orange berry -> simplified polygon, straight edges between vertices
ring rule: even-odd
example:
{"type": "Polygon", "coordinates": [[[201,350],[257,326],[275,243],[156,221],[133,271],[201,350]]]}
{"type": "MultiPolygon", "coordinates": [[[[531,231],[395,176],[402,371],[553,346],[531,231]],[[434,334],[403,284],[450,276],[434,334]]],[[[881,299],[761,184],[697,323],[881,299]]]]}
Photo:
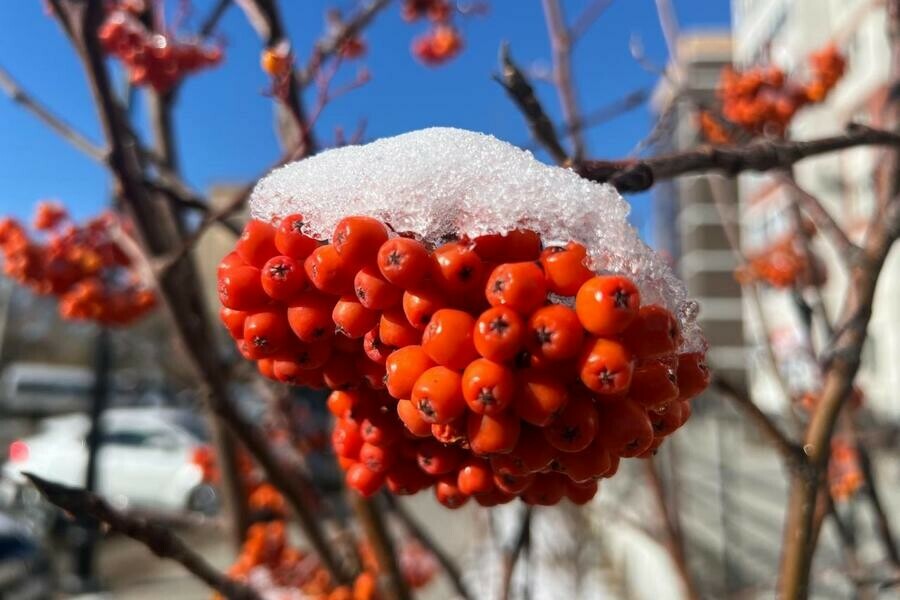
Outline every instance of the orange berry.
{"type": "Polygon", "coordinates": [[[489,303],[493,306],[506,306],[522,314],[528,314],[545,303],[547,290],[543,270],[534,262],[521,262],[519,263],[507,263],[497,266],[491,273],[486,284],[485,295],[489,303]]]}
{"type": "Polygon", "coordinates": [[[465,412],[466,405],[462,395],[460,374],[444,366],[436,366],[424,371],[416,381],[411,394],[411,400],[414,406],[418,409],[424,420],[430,423],[449,423],[465,412]]]}
{"type": "Polygon", "coordinates": [[[579,373],[581,381],[589,389],[599,394],[607,396],[613,396],[627,391],[630,386],[634,367],[634,363],[629,352],[622,345],[615,341],[602,338],[594,338],[587,341],[583,350],[579,365],[579,373]]]}
{"type": "Polygon", "coordinates": [[[442,444],[432,439],[428,439],[419,443],[416,456],[419,467],[426,473],[433,476],[441,475],[455,470],[463,458],[462,452],[457,448],[442,444]]]}
{"type": "Polygon", "coordinates": [[[407,291],[403,294],[402,304],[404,313],[409,323],[419,330],[424,330],[429,323],[434,313],[438,310],[447,307],[447,303],[445,295],[438,290],[434,289],[429,289],[425,290],[407,291]]]}
{"type": "Polygon", "coordinates": [[[549,291],[562,296],[572,296],[576,295],[580,287],[595,274],[585,265],[587,254],[585,248],[581,245],[573,242],[564,247],[555,247],[547,248],[541,255],[540,261],[543,268],[549,291]]]}
{"type": "Polygon", "coordinates": [[[485,460],[473,457],[467,459],[460,465],[457,476],[457,486],[462,493],[468,495],[484,494],[493,490],[495,486],[493,479],[493,472],[489,464],[485,460]]]}
{"type": "Polygon", "coordinates": [[[598,489],[598,484],[595,480],[582,483],[569,482],[566,487],[566,496],[573,504],[580,505],[585,505],[596,496],[598,489]]]}
{"type": "Polygon", "coordinates": [[[363,216],[350,216],[339,221],[335,228],[332,239],[333,246],[345,263],[359,268],[364,265],[375,262],[379,247],[388,240],[388,229],[384,224],[374,218],[363,216]]]}
{"type": "Polygon", "coordinates": [[[275,228],[270,224],[259,220],[251,219],[245,226],[241,236],[235,245],[235,250],[247,264],[260,268],[272,257],[279,253],[274,243],[275,233],[275,228]]]}
{"type": "Polygon", "coordinates": [[[649,359],[638,364],[634,369],[628,397],[646,408],[651,409],[679,398],[679,387],[675,371],[671,366],[662,361],[655,359],[649,359]]]}
{"type": "Polygon", "coordinates": [[[462,391],[464,399],[472,411],[481,414],[496,414],[504,411],[512,401],[515,394],[515,381],[512,371],[503,365],[481,358],[473,361],[466,367],[462,377],[462,391]]]}
{"type": "Polygon", "coordinates": [[[491,308],[483,312],[476,322],[473,334],[473,341],[477,350],[483,357],[496,362],[503,362],[511,360],[518,354],[524,345],[525,337],[525,326],[521,317],[512,308],[501,306],[491,308]]]}
{"type": "Polygon", "coordinates": [[[397,414],[401,421],[409,432],[416,437],[431,437],[431,423],[423,419],[421,414],[412,402],[404,399],[397,402],[397,414]]]}
{"type": "Polygon", "coordinates": [[[566,306],[554,304],[540,308],[533,313],[528,323],[528,334],[531,339],[529,347],[533,355],[541,359],[552,361],[561,361],[573,358],[579,353],[584,335],[584,331],[574,310],[566,306]]]}
{"type": "Polygon", "coordinates": [[[422,285],[423,281],[431,275],[433,268],[434,262],[426,247],[420,242],[411,238],[396,237],[385,242],[378,250],[377,261],[378,268],[386,280],[399,287],[406,290],[422,285]]]}
{"type": "Polygon", "coordinates": [[[336,295],[348,293],[353,293],[353,281],[355,269],[340,256],[333,245],[327,244],[315,248],[305,260],[304,267],[308,280],[319,290],[327,293],[336,295]]]}
{"type": "Polygon", "coordinates": [[[385,280],[376,268],[369,266],[358,271],[354,279],[354,289],[359,302],[365,307],[372,310],[383,310],[394,305],[399,305],[402,298],[402,290],[385,280]]]}
{"type": "Polygon", "coordinates": [[[346,484],[364,497],[370,497],[376,493],[381,487],[384,481],[384,475],[381,473],[376,473],[371,470],[364,464],[359,462],[352,465],[346,472],[346,484]]]}
{"type": "Polygon", "coordinates": [[[459,488],[454,474],[447,474],[438,481],[435,486],[435,496],[439,502],[448,508],[452,509],[456,509],[462,506],[469,500],[469,496],[463,493],[459,488]]]}
{"type": "Polygon", "coordinates": [[[597,405],[598,417],[598,424],[597,437],[606,448],[615,456],[624,458],[637,456],[642,453],[652,444],[654,437],[652,426],[645,410],[630,399],[615,403],[603,403],[597,405]]]}
{"type": "Polygon", "coordinates": [[[385,310],[382,314],[379,321],[379,336],[383,343],[389,346],[398,348],[410,345],[419,344],[422,338],[421,332],[411,325],[401,308],[396,305],[385,310]]]}
{"type": "Polygon", "coordinates": [[[710,379],[710,372],[705,360],[705,354],[701,352],[692,352],[688,353],[679,354],[678,358],[677,377],[677,382],[679,390],[679,399],[689,399],[698,395],[708,387],[710,379]]]}
{"type": "Polygon", "coordinates": [[[356,339],[362,337],[378,323],[378,313],[363,306],[355,295],[345,295],[338,300],[333,309],[332,318],[338,332],[352,339],[356,339]]]}
{"type": "Polygon", "coordinates": [[[391,396],[398,399],[409,398],[416,381],[424,372],[435,365],[421,347],[416,345],[402,347],[389,355],[385,361],[386,375],[386,387],[391,396]]]}
{"type": "Polygon", "coordinates": [[[426,353],[437,363],[453,369],[462,369],[478,355],[473,342],[473,330],[475,322],[472,316],[465,311],[453,309],[440,309],[434,313],[422,337],[422,346],[426,353]]]}
{"type": "Polygon", "coordinates": [[[292,301],[287,311],[287,317],[291,329],[300,340],[310,343],[316,341],[327,340],[333,337],[335,328],[332,316],[335,305],[334,300],[320,293],[311,291],[302,293],[292,301]]]}
{"type": "Polygon", "coordinates": [[[513,411],[493,415],[480,415],[476,413],[469,413],[467,419],[467,431],[470,447],[473,453],[481,455],[502,454],[512,451],[518,440],[521,428],[521,422],[513,411]]]}
{"type": "Polygon", "coordinates": [[[620,276],[609,275],[592,277],[579,288],[576,296],[575,311],[584,328],[595,335],[602,336],[614,335],[625,330],[638,313],[640,302],[640,295],[635,285],[630,279],[620,276]]]}
{"type": "Polygon", "coordinates": [[[524,369],[519,375],[519,390],[514,404],[516,413],[525,421],[540,427],[546,426],[564,407],[568,401],[569,395],[564,382],[550,372],[534,369],[524,369]]]}
{"type": "Polygon", "coordinates": [[[622,334],[624,343],[638,359],[658,357],[675,353],[682,341],[680,328],[674,316],[666,309],[657,305],[642,306],[637,316],[631,324],[622,334]]]}
{"type": "Polygon", "coordinates": [[[539,234],[531,230],[523,229],[516,229],[503,234],[492,234],[476,237],[473,241],[473,249],[483,260],[493,262],[519,262],[535,260],[540,256],[542,243],[539,234]]]}
{"type": "Polygon", "coordinates": [[[318,241],[306,235],[301,231],[304,224],[303,216],[299,214],[294,214],[283,218],[280,223],[276,231],[274,242],[277,249],[281,254],[289,256],[299,261],[303,261],[319,245],[318,241]]]}
{"type": "Polygon", "coordinates": [[[435,278],[436,283],[446,292],[454,295],[463,296],[476,290],[483,284],[485,268],[482,260],[470,247],[459,242],[451,242],[435,250],[434,257],[436,261],[435,278]]]}
{"type": "Polygon", "coordinates": [[[544,434],[550,444],[557,449],[563,452],[580,452],[589,446],[595,437],[598,425],[597,421],[598,417],[593,401],[585,394],[577,394],[569,400],[565,407],[544,430],[544,434]]]}

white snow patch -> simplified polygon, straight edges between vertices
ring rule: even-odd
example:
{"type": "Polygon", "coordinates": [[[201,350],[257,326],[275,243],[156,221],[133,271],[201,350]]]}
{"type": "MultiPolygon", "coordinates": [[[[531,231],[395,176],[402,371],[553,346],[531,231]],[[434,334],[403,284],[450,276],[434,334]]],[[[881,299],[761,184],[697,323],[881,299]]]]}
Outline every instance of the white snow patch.
{"type": "Polygon", "coordinates": [[[435,244],[453,233],[474,236],[490,233],[504,233],[521,226],[539,231],[546,245],[574,240],[588,247],[593,269],[630,275],[640,287],[643,304],[664,304],[677,315],[684,329],[686,351],[706,346],[696,322],[697,307],[665,261],[644,243],[627,220],[630,207],[612,186],[590,182],[570,170],[542,164],[529,152],[485,134],[450,128],[430,128],[355,146],[334,149],[276,169],[257,184],[249,201],[253,218],[275,222],[288,214],[303,213],[308,233],[322,239],[328,238],[339,220],[347,215],[368,215],[389,223],[395,231],[412,232],[435,244]]]}

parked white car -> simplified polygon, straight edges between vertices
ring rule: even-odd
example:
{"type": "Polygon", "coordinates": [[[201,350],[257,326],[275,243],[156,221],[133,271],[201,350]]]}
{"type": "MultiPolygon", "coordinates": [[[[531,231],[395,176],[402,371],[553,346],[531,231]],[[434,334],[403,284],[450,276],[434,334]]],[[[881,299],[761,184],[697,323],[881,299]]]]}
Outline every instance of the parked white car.
{"type": "MultiPolygon", "coordinates": [[[[150,408],[113,408],[104,413],[101,428],[101,442],[97,461],[97,491],[118,507],[138,507],[175,510],[188,509],[211,513],[217,508],[215,491],[203,481],[203,471],[195,459],[199,450],[205,445],[200,429],[189,413],[170,409],[150,408]]],[[[90,427],[89,419],[83,413],[44,419],[37,434],[11,442],[9,450],[9,457],[2,470],[4,480],[18,492],[26,482],[23,472],[30,472],[43,478],[78,488],[84,486],[88,457],[86,438],[90,427]]]]}

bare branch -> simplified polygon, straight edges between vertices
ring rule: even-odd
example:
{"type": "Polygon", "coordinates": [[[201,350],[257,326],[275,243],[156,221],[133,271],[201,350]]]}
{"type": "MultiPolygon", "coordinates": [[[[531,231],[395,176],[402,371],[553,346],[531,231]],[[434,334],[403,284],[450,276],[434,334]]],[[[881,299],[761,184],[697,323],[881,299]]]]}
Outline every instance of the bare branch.
{"type": "Polygon", "coordinates": [[[509,600],[511,596],[511,589],[513,576],[517,562],[525,547],[529,542],[531,530],[531,523],[533,508],[527,505],[522,515],[517,534],[511,545],[504,553],[503,558],[501,584],[501,600],[509,600]]]}
{"type": "Polygon", "coordinates": [[[570,31],[570,39],[574,42],[581,38],[596,21],[611,5],[613,0],[593,0],[574,21],[570,31]]]}
{"type": "Polygon", "coordinates": [[[588,160],[583,162],[577,170],[583,176],[594,181],[611,183],[621,192],[640,192],[649,189],[655,182],[680,176],[718,171],[727,176],[733,177],[745,171],[764,171],[786,168],[806,158],[862,145],[879,145],[900,147],[900,134],[851,124],[846,134],[806,141],[788,141],[762,140],[739,146],[703,146],[688,151],[651,158],[615,161],[588,160]]]}
{"type": "Polygon", "coordinates": [[[437,559],[458,595],[465,600],[472,600],[473,596],[469,592],[463,582],[461,573],[453,558],[448,555],[429,534],[414,518],[400,501],[389,494],[384,494],[393,513],[410,533],[414,537],[437,559]]]}
{"type": "Polygon", "coordinates": [[[762,411],[751,399],[733,384],[720,376],[715,376],[712,381],[712,386],[733,401],[737,406],[760,430],[768,439],[790,467],[795,468],[805,462],[805,458],[800,447],[789,439],[778,427],[767,414],[762,411]]]}
{"type": "Polygon", "coordinates": [[[399,565],[393,543],[383,518],[383,514],[375,499],[364,499],[354,492],[350,490],[351,501],[356,515],[362,525],[368,540],[373,550],[380,572],[386,581],[380,586],[387,600],[410,600],[412,597],[403,577],[399,565]]]}
{"type": "Polygon", "coordinates": [[[297,75],[301,85],[305,86],[312,81],[322,64],[338,52],[344,43],[356,36],[371,23],[380,11],[387,7],[391,0],[372,0],[349,18],[340,22],[340,24],[330,30],[316,42],[307,64],[297,75]]]}
{"type": "Polygon", "coordinates": [[[571,135],[573,147],[573,158],[576,164],[580,162],[585,153],[585,140],[580,130],[574,128],[573,124],[580,122],[581,118],[572,71],[571,42],[571,35],[565,20],[560,0],[543,0],[544,13],[551,45],[553,61],[553,75],[559,98],[563,116],[567,130],[571,130],[571,135]]]}
{"type": "Polygon", "coordinates": [[[851,242],[846,233],[816,197],[801,188],[793,177],[786,173],[777,173],[776,178],[795,192],[798,200],[803,209],[813,220],[818,228],[829,237],[841,257],[846,260],[851,260],[859,252],[859,248],[851,242]]]}
{"type": "Polygon", "coordinates": [[[553,125],[536,96],[533,88],[519,67],[512,61],[507,44],[502,44],[500,51],[501,75],[495,75],[494,79],[501,85],[523,114],[533,136],[549,153],[556,163],[565,164],[568,160],[568,155],[561,145],[553,125]]]}
{"type": "Polygon", "coordinates": [[[102,148],[96,145],[57,116],[27,93],[14,79],[8,71],[0,67],[0,88],[13,101],[34,115],[62,138],[94,160],[102,163],[106,160],[107,152],[102,148]]]}
{"type": "Polygon", "coordinates": [[[685,552],[684,540],[679,526],[668,504],[660,475],[653,457],[644,461],[650,484],[666,534],[668,550],[681,580],[688,598],[692,600],[697,600],[701,597],[689,568],[685,552]]]}
{"type": "Polygon", "coordinates": [[[199,36],[203,39],[210,37],[215,30],[220,20],[224,15],[227,10],[232,4],[232,0],[218,0],[218,1],[207,16],[203,21],[198,31],[199,36]]]}
{"type": "Polygon", "coordinates": [[[123,534],[143,544],[158,557],[175,561],[181,565],[189,572],[226,598],[233,600],[260,600],[259,595],[251,588],[237,581],[231,579],[217,570],[165,527],[147,519],[129,515],[113,508],[99,496],[85,490],[70,487],[48,481],[29,473],[25,473],[28,478],[48,501],[76,517],[88,517],[103,523],[113,530],[123,534]]]}

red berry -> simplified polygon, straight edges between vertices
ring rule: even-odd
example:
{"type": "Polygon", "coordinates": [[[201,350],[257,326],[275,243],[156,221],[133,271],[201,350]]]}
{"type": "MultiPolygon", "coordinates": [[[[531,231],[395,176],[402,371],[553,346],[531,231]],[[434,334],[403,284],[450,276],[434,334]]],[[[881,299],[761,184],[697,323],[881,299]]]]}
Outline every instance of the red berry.
{"type": "Polygon", "coordinates": [[[336,226],[332,239],[332,243],[336,251],[347,264],[358,268],[366,264],[375,262],[377,252],[381,245],[388,240],[388,231],[385,225],[374,218],[362,216],[351,216],[343,219],[336,226]]]}
{"type": "Polygon", "coordinates": [[[306,235],[301,231],[304,223],[302,215],[294,214],[286,217],[282,219],[276,231],[274,242],[277,249],[280,253],[291,257],[299,261],[303,261],[319,245],[318,241],[306,235]]]}
{"type": "Polygon", "coordinates": [[[487,281],[485,295],[489,303],[493,306],[506,306],[522,314],[528,314],[545,303],[547,290],[543,272],[540,266],[533,262],[522,262],[501,264],[492,271],[487,281]]]}
{"type": "Polygon", "coordinates": [[[378,251],[377,260],[378,269],[387,281],[406,290],[422,285],[423,281],[431,274],[433,267],[433,259],[424,245],[416,240],[402,237],[396,237],[385,242],[378,251]]]}
{"type": "Polygon", "coordinates": [[[262,286],[267,295],[276,300],[288,301],[298,294],[306,285],[306,277],[302,265],[290,257],[286,256],[276,256],[266,262],[261,271],[261,280],[262,286]]]}
{"type": "Polygon", "coordinates": [[[252,218],[245,226],[241,236],[235,246],[235,251],[249,264],[258,268],[262,267],[268,259],[280,253],[274,245],[275,229],[272,225],[252,218]]]}
{"type": "Polygon", "coordinates": [[[453,369],[462,369],[478,355],[473,342],[473,336],[474,320],[471,315],[464,311],[453,309],[441,309],[434,313],[422,337],[422,346],[426,353],[437,363],[453,369]]]}

